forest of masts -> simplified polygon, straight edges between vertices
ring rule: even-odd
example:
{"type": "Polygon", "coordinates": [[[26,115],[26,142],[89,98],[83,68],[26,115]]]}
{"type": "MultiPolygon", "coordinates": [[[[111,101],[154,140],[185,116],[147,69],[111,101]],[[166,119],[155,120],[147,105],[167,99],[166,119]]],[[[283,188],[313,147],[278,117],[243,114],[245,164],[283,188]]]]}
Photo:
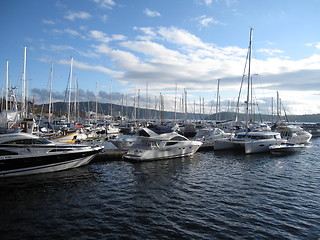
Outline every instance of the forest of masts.
{"type": "MultiPolygon", "coordinates": [[[[116,116],[129,119],[134,121],[144,119],[146,120],[157,119],[164,123],[166,112],[170,112],[170,118],[175,121],[182,120],[203,120],[209,115],[213,115],[215,110],[215,120],[220,122],[221,104],[219,90],[220,79],[218,82],[218,86],[216,94],[216,99],[205,103],[204,97],[199,97],[199,102],[193,101],[193,103],[188,102],[188,94],[186,88],[178,99],[177,93],[177,83],[175,87],[174,102],[172,107],[172,101],[169,99],[171,111],[168,111],[169,107],[165,108],[165,96],[161,92],[158,96],[154,96],[154,106],[151,106],[151,98],[148,87],[148,82],[146,85],[144,104],[141,103],[141,90],[135,91],[135,95],[122,94],[116,105],[112,98],[112,80],[110,84],[110,99],[106,107],[102,108],[103,103],[99,102],[98,86],[96,82],[96,89],[95,98],[90,101],[79,101],[77,79],[73,73],[73,57],[71,57],[70,66],[70,70],[67,87],[65,92],[64,107],[55,112],[54,105],[54,99],[52,99],[53,63],[51,63],[50,76],[50,91],[49,89],[46,104],[42,104],[40,108],[35,106],[34,98],[30,101],[27,88],[26,79],[26,52],[27,48],[25,47],[24,52],[23,71],[21,79],[21,95],[16,93],[19,87],[13,87],[9,77],[9,62],[6,61],[5,87],[2,87],[2,94],[0,107],[2,111],[16,110],[21,112],[21,117],[26,119],[30,114],[43,116],[47,115],[50,121],[50,117],[57,117],[66,116],[68,122],[90,117],[97,119],[103,117],[112,118],[116,116]],[[20,95],[20,102],[15,98],[20,95]]],[[[239,102],[232,101],[228,100],[224,107],[224,112],[233,113],[241,113],[239,102]]],[[[276,110],[276,115],[278,119],[281,114],[282,104],[277,93],[276,110]]],[[[257,104],[250,103],[250,115],[255,116],[257,109],[257,104]]],[[[273,103],[273,97],[271,103],[271,116],[274,116],[273,103]]]]}

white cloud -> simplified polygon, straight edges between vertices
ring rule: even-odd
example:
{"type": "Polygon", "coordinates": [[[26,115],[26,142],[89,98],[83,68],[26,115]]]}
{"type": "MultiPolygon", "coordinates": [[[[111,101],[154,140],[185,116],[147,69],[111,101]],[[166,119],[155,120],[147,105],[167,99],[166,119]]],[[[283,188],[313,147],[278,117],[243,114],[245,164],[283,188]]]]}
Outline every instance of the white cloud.
{"type": "Polygon", "coordinates": [[[53,29],[51,32],[54,34],[61,34],[64,32],[61,30],[57,29],[53,29]]]}
{"type": "Polygon", "coordinates": [[[42,22],[43,23],[49,25],[53,25],[56,23],[54,21],[50,20],[43,19],[42,22]]]}
{"type": "Polygon", "coordinates": [[[113,34],[111,38],[112,40],[119,41],[125,40],[128,38],[126,36],[119,34],[113,34]]]}
{"type": "Polygon", "coordinates": [[[164,59],[167,61],[170,59],[178,60],[178,59],[183,56],[177,51],[172,50],[168,49],[164,46],[154,42],[148,41],[135,41],[137,42],[132,41],[128,41],[126,42],[122,42],[121,45],[127,49],[135,51],[141,53],[145,54],[147,56],[152,56],[153,58],[160,59],[164,59]]]}
{"type": "Polygon", "coordinates": [[[102,22],[106,23],[108,18],[109,17],[105,14],[106,15],[102,15],[101,18],[102,22]]]}
{"type": "Polygon", "coordinates": [[[315,42],[311,43],[306,43],[305,45],[309,47],[314,47],[318,49],[320,49],[320,42],[315,42]]]}
{"type": "Polygon", "coordinates": [[[154,10],[153,11],[147,8],[147,9],[144,10],[144,12],[147,16],[152,17],[158,17],[162,15],[158,12],[154,10]]]}
{"type": "Polygon", "coordinates": [[[284,51],[279,49],[272,49],[262,48],[264,49],[259,49],[256,51],[264,53],[268,55],[272,56],[276,54],[280,54],[284,53],[284,51]]]}
{"type": "Polygon", "coordinates": [[[71,21],[74,21],[76,19],[87,19],[91,18],[91,14],[87,13],[88,12],[81,11],[77,12],[69,11],[65,16],[65,18],[71,21]]]}
{"type": "MultiPolygon", "coordinates": [[[[115,71],[105,67],[101,66],[96,66],[90,65],[84,62],[80,62],[76,60],[74,60],[74,64],[73,66],[77,68],[93,71],[101,72],[109,74],[116,78],[117,78],[121,77],[123,73],[119,72],[120,71],[115,71]]],[[[60,60],[56,62],[59,64],[68,65],[70,64],[70,61],[68,60],[60,60]]]]}
{"type": "Polygon", "coordinates": [[[67,45],[51,45],[49,46],[51,50],[56,51],[64,51],[69,50],[73,50],[75,49],[71,46],[67,45]]]}
{"type": "Polygon", "coordinates": [[[126,36],[118,34],[114,34],[110,37],[106,34],[103,32],[95,30],[93,30],[89,32],[89,37],[99,42],[106,43],[110,42],[111,41],[121,41],[126,39],[126,36]]]}
{"type": "Polygon", "coordinates": [[[214,0],[204,0],[205,4],[207,5],[211,5],[213,1],[214,0]]]}
{"type": "Polygon", "coordinates": [[[143,32],[145,34],[143,35],[139,35],[135,38],[142,40],[152,40],[155,36],[156,38],[157,33],[155,32],[154,28],[148,27],[134,27],[133,30],[138,30],[143,32]]]}
{"type": "Polygon", "coordinates": [[[202,26],[207,27],[211,24],[222,24],[222,23],[218,21],[211,17],[207,17],[206,15],[203,15],[194,19],[197,20],[200,24],[202,26]]]}
{"type": "MultiPolygon", "coordinates": [[[[134,27],[138,37],[128,40],[126,36],[117,34],[109,35],[101,31],[94,30],[89,33],[90,38],[97,41],[97,45],[91,47],[85,52],[81,52],[69,46],[51,46],[52,49],[71,51],[80,55],[93,58],[108,59],[108,65],[90,65],[83,62],[77,63],[77,67],[108,74],[116,81],[125,86],[130,92],[134,89],[144,89],[147,82],[150,85],[149,93],[173,92],[175,82],[182,88],[187,88],[190,98],[197,92],[211,95],[216,89],[216,79],[220,78],[224,99],[230,99],[237,97],[246,59],[247,49],[236,46],[219,47],[202,41],[197,36],[186,30],[175,27],[160,27],[156,28],[146,27],[134,27]],[[114,41],[113,47],[109,46],[110,41],[114,41]],[[172,42],[176,45],[172,48],[172,42]]],[[[259,86],[265,88],[264,92],[255,89],[255,95],[257,99],[264,97],[273,97],[278,90],[283,91],[283,99],[286,103],[288,110],[297,112],[301,110],[302,105],[298,104],[293,105],[289,102],[291,94],[298,88],[300,92],[315,90],[318,83],[320,64],[320,54],[316,54],[304,59],[292,60],[281,55],[285,52],[279,49],[258,49],[257,51],[273,56],[266,59],[252,59],[251,74],[258,73],[263,80],[259,86]]],[[[312,46],[317,46],[314,42],[312,46]]],[[[259,84],[255,83],[255,87],[259,84]]],[[[314,91],[314,95],[318,92],[314,91]]]]}
{"type": "Polygon", "coordinates": [[[174,27],[167,28],[165,27],[160,27],[158,31],[157,32],[161,37],[170,42],[177,43],[175,44],[183,45],[191,47],[194,47],[207,48],[207,45],[200,40],[199,38],[183,29],[181,29],[174,27]]]}
{"type": "Polygon", "coordinates": [[[106,43],[110,41],[111,40],[110,37],[109,37],[104,33],[100,31],[94,30],[92,31],[90,31],[89,36],[94,39],[100,42],[106,43]]]}
{"type": "Polygon", "coordinates": [[[68,33],[69,35],[76,36],[80,36],[80,33],[74,30],[67,28],[69,29],[64,29],[64,32],[68,33]]]}
{"type": "Polygon", "coordinates": [[[112,0],[93,0],[95,3],[100,4],[98,5],[102,8],[112,9],[112,7],[113,7],[117,4],[112,0]]]}
{"type": "Polygon", "coordinates": [[[319,49],[320,49],[320,42],[317,42],[315,45],[316,48],[319,49]]]}

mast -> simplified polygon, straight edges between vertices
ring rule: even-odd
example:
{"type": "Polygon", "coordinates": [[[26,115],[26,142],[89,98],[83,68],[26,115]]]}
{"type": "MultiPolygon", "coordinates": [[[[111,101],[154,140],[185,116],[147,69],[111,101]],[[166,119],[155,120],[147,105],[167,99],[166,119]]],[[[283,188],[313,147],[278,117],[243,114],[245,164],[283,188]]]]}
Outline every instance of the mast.
{"type": "Polygon", "coordinates": [[[161,125],[165,124],[164,123],[164,98],[162,94],[160,92],[160,106],[159,104],[160,109],[161,121],[161,125]]]}
{"type": "Polygon", "coordinates": [[[128,95],[126,92],[126,112],[125,116],[128,117],[128,95]]]}
{"type": "Polygon", "coordinates": [[[250,28],[250,39],[249,44],[248,61],[248,68],[247,81],[248,83],[247,88],[247,92],[246,109],[246,133],[248,133],[248,129],[249,109],[250,92],[250,88],[251,70],[251,66],[252,48],[252,36],[253,30],[254,29],[250,28]]]}
{"type": "Polygon", "coordinates": [[[187,93],[186,89],[184,89],[185,95],[185,120],[186,122],[188,117],[187,106],[187,93]]]}
{"type": "Polygon", "coordinates": [[[69,89],[68,104],[68,114],[67,119],[69,124],[70,123],[70,119],[71,105],[71,91],[72,85],[73,65],[73,57],[71,57],[70,66],[69,81],[69,89]]]}
{"type": "Polygon", "coordinates": [[[124,114],[124,105],[123,107],[124,103],[124,96],[122,93],[121,106],[121,122],[122,122],[124,114]]]}
{"type": "Polygon", "coordinates": [[[111,119],[113,115],[112,106],[112,80],[110,80],[110,113],[111,119]]]}
{"type": "Polygon", "coordinates": [[[174,124],[176,124],[176,105],[177,91],[177,82],[175,85],[175,96],[174,111],[174,124]]]}
{"type": "Polygon", "coordinates": [[[138,110],[137,119],[139,122],[140,118],[140,89],[138,89],[138,110]]]}
{"type": "Polygon", "coordinates": [[[217,93],[216,106],[216,125],[218,121],[218,116],[219,102],[219,93],[220,83],[220,79],[218,79],[217,89],[217,93]]]}
{"type": "Polygon", "coordinates": [[[148,115],[148,83],[146,83],[146,102],[145,117],[145,118],[147,122],[149,120],[148,115]]]}
{"type": "Polygon", "coordinates": [[[279,93],[277,90],[277,97],[276,106],[277,118],[277,122],[280,122],[280,114],[279,107],[280,109],[279,98],[279,93]]]}
{"type": "Polygon", "coordinates": [[[98,113],[98,85],[96,81],[96,94],[95,109],[95,119],[96,125],[97,127],[98,113]]]}
{"type": "Polygon", "coordinates": [[[21,110],[23,119],[25,116],[26,118],[27,113],[26,106],[26,55],[27,47],[25,47],[24,50],[24,54],[23,67],[22,84],[22,105],[21,110]]]}
{"type": "Polygon", "coordinates": [[[9,101],[9,73],[8,75],[9,69],[9,63],[10,62],[6,61],[6,83],[5,98],[5,110],[8,111],[9,107],[8,109],[9,101]]]}
{"type": "Polygon", "coordinates": [[[205,106],[204,97],[202,97],[202,110],[203,118],[205,118],[205,106]]]}
{"type": "Polygon", "coordinates": [[[50,85],[49,100],[49,108],[48,113],[49,111],[48,116],[48,122],[50,125],[51,121],[51,113],[52,97],[52,86],[53,70],[53,63],[51,62],[50,78],[50,85]]]}
{"type": "Polygon", "coordinates": [[[273,108],[273,97],[271,97],[271,122],[273,125],[273,111],[274,113],[273,108]]]}

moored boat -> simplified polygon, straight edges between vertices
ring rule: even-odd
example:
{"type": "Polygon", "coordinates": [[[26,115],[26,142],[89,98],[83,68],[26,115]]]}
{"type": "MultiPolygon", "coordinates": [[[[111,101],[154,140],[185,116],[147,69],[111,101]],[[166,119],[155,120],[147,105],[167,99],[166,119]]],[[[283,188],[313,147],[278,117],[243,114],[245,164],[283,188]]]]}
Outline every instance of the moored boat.
{"type": "Polygon", "coordinates": [[[182,157],[190,156],[194,154],[199,148],[203,143],[199,141],[192,141],[181,135],[175,132],[167,133],[152,135],[151,137],[143,136],[139,136],[127,153],[122,158],[135,161],[145,161],[166,159],[182,157]]]}
{"type": "Polygon", "coordinates": [[[269,146],[274,145],[279,145],[285,141],[281,138],[280,133],[276,132],[268,131],[260,131],[256,132],[240,132],[236,133],[234,137],[227,139],[218,139],[215,144],[215,150],[229,150],[227,149],[242,150],[246,154],[266,152],[269,151],[269,146]]]}
{"type": "Polygon", "coordinates": [[[192,138],[193,140],[200,141],[203,143],[200,148],[203,149],[214,149],[214,145],[217,139],[226,139],[230,137],[231,137],[231,133],[226,133],[222,130],[219,128],[203,128],[198,130],[194,138],[192,138]]]}
{"type": "Polygon", "coordinates": [[[269,147],[271,154],[276,155],[280,155],[293,154],[299,152],[305,151],[311,145],[305,144],[300,144],[286,143],[282,143],[284,144],[277,145],[273,145],[269,147]]]}
{"type": "Polygon", "coordinates": [[[73,144],[54,143],[42,138],[30,134],[18,132],[16,133],[0,134],[0,177],[5,177],[26,175],[51,172],[69,169],[85,165],[89,163],[103,148],[98,146],[92,146],[73,144]]]}

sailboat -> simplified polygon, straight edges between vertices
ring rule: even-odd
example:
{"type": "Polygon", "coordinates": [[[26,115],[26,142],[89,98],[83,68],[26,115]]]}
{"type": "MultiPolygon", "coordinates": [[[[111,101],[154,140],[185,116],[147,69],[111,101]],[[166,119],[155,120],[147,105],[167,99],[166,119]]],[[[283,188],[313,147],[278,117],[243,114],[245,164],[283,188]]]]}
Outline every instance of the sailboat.
{"type": "Polygon", "coordinates": [[[228,139],[220,139],[215,142],[214,149],[217,150],[238,149],[243,150],[246,154],[264,152],[269,152],[269,146],[274,145],[279,145],[284,142],[279,132],[265,131],[249,131],[249,111],[250,95],[250,91],[251,67],[252,45],[252,35],[254,29],[250,28],[250,36],[248,52],[247,56],[248,64],[248,71],[246,75],[247,77],[247,98],[245,102],[246,104],[246,126],[245,131],[241,132],[235,133],[235,136],[228,139]]]}

